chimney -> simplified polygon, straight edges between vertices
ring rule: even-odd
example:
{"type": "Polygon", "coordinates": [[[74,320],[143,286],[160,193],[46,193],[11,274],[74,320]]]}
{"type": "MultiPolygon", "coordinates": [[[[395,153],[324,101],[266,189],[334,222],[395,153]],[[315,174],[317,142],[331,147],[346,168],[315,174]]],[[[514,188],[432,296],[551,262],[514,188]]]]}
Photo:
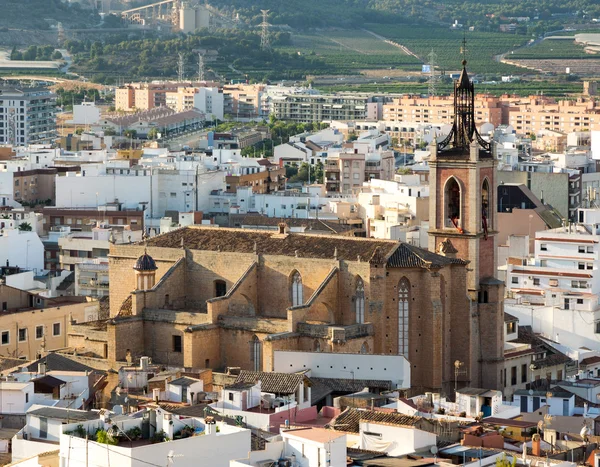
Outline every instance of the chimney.
{"type": "Polygon", "coordinates": [[[541,457],[541,442],[540,435],[536,433],[536,434],[533,435],[532,440],[532,453],[534,456],[541,457]]]}
{"type": "Polygon", "coordinates": [[[38,374],[43,375],[47,374],[46,373],[46,364],[45,362],[42,362],[38,363],[38,374]]]}

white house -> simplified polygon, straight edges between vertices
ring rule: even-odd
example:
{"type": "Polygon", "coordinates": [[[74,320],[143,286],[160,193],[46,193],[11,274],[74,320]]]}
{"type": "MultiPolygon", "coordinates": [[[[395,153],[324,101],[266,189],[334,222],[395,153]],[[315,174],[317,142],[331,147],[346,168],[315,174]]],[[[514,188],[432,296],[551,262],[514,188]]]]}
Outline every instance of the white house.
{"type": "Polygon", "coordinates": [[[465,412],[467,417],[478,417],[481,413],[485,417],[495,415],[498,413],[499,408],[502,404],[502,393],[501,391],[478,388],[472,388],[469,387],[456,390],[456,402],[458,411],[465,412]]]}
{"type": "Polygon", "coordinates": [[[328,430],[320,428],[298,428],[300,429],[284,430],[280,432],[285,444],[285,458],[289,457],[293,458],[299,467],[340,466],[346,465],[346,435],[332,430],[328,430]]]}
{"type": "Polygon", "coordinates": [[[168,399],[169,401],[193,404],[197,402],[199,393],[203,391],[203,381],[198,379],[185,376],[169,381],[167,385],[168,389],[168,399]]]}
{"type": "Polygon", "coordinates": [[[385,452],[388,456],[397,457],[435,446],[437,442],[437,438],[436,434],[413,427],[403,426],[360,420],[360,448],[365,450],[385,452]]]}
{"type": "Polygon", "coordinates": [[[575,394],[557,387],[547,391],[527,390],[521,389],[514,392],[514,400],[519,406],[522,413],[529,412],[534,412],[544,405],[548,405],[548,412],[550,415],[563,416],[572,416],[575,412],[575,394]]]}
{"type": "Polygon", "coordinates": [[[7,262],[12,266],[18,266],[22,269],[28,269],[36,272],[44,270],[44,246],[37,233],[32,231],[21,231],[14,227],[16,221],[5,219],[0,219],[0,264],[6,264],[7,262]]]}

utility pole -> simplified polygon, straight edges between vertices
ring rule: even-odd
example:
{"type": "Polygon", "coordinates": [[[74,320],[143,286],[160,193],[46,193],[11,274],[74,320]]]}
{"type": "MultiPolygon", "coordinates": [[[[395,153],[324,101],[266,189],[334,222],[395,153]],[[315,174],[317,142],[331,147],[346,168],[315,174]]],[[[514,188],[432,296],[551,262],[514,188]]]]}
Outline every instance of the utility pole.
{"type": "Polygon", "coordinates": [[[268,29],[270,25],[267,20],[268,18],[268,14],[270,10],[261,10],[263,18],[261,25],[260,23],[261,29],[261,50],[265,51],[269,51],[271,48],[269,36],[268,29]]]}

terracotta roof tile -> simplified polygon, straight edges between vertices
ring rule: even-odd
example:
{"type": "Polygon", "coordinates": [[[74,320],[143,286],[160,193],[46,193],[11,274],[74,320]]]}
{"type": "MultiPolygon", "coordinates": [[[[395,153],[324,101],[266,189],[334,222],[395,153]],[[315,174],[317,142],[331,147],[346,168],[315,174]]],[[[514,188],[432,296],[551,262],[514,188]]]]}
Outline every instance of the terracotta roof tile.
{"type": "Polygon", "coordinates": [[[278,394],[292,394],[296,392],[298,387],[303,380],[308,378],[303,375],[294,373],[262,372],[242,370],[238,376],[235,383],[254,383],[260,381],[261,383],[261,391],[264,392],[278,394]]]}

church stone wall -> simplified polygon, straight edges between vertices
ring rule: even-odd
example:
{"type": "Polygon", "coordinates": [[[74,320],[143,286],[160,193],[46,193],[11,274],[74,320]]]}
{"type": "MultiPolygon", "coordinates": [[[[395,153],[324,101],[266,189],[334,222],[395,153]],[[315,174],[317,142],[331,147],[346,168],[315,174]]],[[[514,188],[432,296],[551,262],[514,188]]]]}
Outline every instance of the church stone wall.
{"type": "Polygon", "coordinates": [[[125,361],[128,350],[133,357],[140,357],[146,355],[144,341],[144,322],[140,317],[120,321],[115,324],[107,324],[108,348],[108,359],[111,361],[125,361]]]}
{"type": "MultiPolygon", "coordinates": [[[[138,245],[111,245],[109,256],[110,308],[110,316],[113,317],[117,315],[123,302],[136,288],[136,277],[133,268],[138,258],[143,255],[145,250],[144,246],[138,245]]],[[[183,254],[183,250],[164,248],[148,248],[148,253],[152,256],[156,263],[157,268],[156,275],[156,283],[164,275],[183,254]]]]}

